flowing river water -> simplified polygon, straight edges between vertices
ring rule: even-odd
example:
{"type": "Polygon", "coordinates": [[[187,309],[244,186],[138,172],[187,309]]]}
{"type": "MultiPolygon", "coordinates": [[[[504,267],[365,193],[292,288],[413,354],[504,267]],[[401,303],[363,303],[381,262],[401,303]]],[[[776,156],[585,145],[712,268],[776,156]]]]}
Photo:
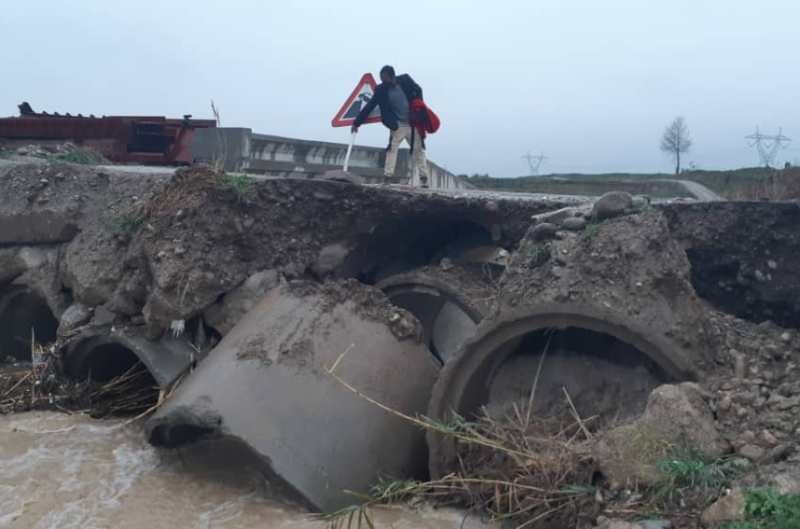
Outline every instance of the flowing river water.
{"type": "MultiPolygon", "coordinates": [[[[218,444],[202,444],[193,448],[170,451],[158,451],[146,443],[140,426],[119,421],[97,421],[81,415],[69,415],[52,412],[34,412],[0,417],[0,528],[29,529],[219,529],[244,529],[259,528],[282,529],[325,529],[328,524],[311,518],[306,511],[282,498],[248,460],[251,456],[240,450],[226,450],[218,444]]],[[[372,512],[377,529],[488,529],[488,525],[456,511],[386,507],[372,512]]]]}

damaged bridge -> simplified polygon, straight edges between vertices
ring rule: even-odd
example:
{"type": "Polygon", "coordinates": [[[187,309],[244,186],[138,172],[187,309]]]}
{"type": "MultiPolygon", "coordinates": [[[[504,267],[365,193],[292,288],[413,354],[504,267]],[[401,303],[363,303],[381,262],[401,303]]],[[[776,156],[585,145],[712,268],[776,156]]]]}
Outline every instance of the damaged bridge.
{"type": "Polygon", "coordinates": [[[335,510],[353,501],[344,491],[366,492],[381,474],[413,478],[440,477],[452,472],[459,455],[453,439],[422,431],[404,418],[425,415],[445,423],[457,416],[471,418],[483,410],[500,417],[529,395],[532,379],[540,380],[536,414],[559,413],[565,391],[581,415],[597,417],[598,429],[640,416],[657,386],[702,379],[732,359],[725,356],[739,329],[770,321],[788,328],[800,326],[800,234],[800,208],[794,203],[679,202],[658,204],[623,193],[610,193],[598,200],[472,193],[446,194],[303,179],[252,179],[193,166],[170,175],[128,173],[68,164],[20,164],[0,167],[0,350],[9,362],[31,361],[30,342],[54,343],[64,374],[77,379],[112,380],[139,363],[147,369],[153,391],[175,389],[145,426],[152,444],[171,449],[206,437],[236,437],[260,456],[266,470],[312,509],[335,510]]]}

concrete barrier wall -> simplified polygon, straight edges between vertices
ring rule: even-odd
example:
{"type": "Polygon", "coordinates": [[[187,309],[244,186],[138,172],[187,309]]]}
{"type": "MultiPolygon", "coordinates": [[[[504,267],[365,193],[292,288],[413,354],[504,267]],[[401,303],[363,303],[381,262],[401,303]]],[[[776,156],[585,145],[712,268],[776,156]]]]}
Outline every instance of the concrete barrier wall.
{"type": "MultiPolygon", "coordinates": [[[[232,128],[200,129],[196,132],[192,150],[195,161],[204,162],[223,161],[225,169],[231,171],[240,171],[284,177],[297,177],[314,178],[329,170],[342,169],[347,149],[347,144],[306,140],[253,133],[250,129],[232,128]]],[[[385,157],[385,148],[355,146],[351,155],[350,170],[372,182],[382,179],[385,157]]],[[[428,167],[431,186],[438,189],[464,189],[472,187],[465,181],[430,161],[428,167]]],[[[408,149],[401,149],[394,179],[400,183],[411,176],[408,149]]]]}

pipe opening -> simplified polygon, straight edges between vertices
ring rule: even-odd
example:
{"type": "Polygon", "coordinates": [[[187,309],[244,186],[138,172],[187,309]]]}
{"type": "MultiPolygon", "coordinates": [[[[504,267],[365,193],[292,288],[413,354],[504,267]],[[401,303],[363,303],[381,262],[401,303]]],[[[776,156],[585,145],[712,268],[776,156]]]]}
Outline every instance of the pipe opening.
{"type": "Polygon", "coordinates": [[[407,310],[416,316],[422,325],[424,330],[423,338],[429,349],[438,362],[442,364],[448,360],[469,337],[473,335],[480,318],[475,315],[466,307],[451,296],[441,290],[429,286],[409,284],[405,285],[385,287],[384,291],[394,305],[407,310]]]}
{"type": "Polygon", "coordinates": [[[389,220],[378,227],[358,245],[341,268],[345,277],[354,277],[367,284],[374,284],[385,278],[430,264],[439,264],[442,258],[452,254],[462,253],[465,248],[492,244],[491,234],[483,226],[467,220],[428,215],[389,220]]]}
{"type": "Polygon", "coordinates": [[[79,381],[87,381],[91,413],[94,417],[137,415],[152,408],[158,402],[159,386],[152,374],[136,354],[122,343],[111,341],[90,342],[79,349],[73,360],[71,375],[79,381]]]}
{"type": "Polygon", "coordinates": [[[530,415],[542,417],[563,417],[570,421],[572,412],[567,397],[567,393],[581,418],[595,417],[591,422],[593,428],[598,429],[635,416],[643,412],[650,392],[656,387],[670,380],[669,375],[644,353],[632,345],[610,334],[579,327],[567,327],[562,329],[539,329],[513,339],[501,345],[492,355],[494,359],[491,366],[472,382],[472,387],[479,390],[466,392],[469,411],[473,413],[484,405],[490,415],[500,417],[511,413],[515,404],[520,409],[527,409],[532,389],[540,368],[530,415]]]}
{"type": "Polygon", "coordinates": [[[97,382],[107,382],[114,378],[120,377],[136,366],[141,363],[135,353],[123,345],[115,342],[111,342],[94,347],[87,353],[82,370],[80,378],[88,378],[97,382]]]}
{"type": "Polygon", "coordinates": [[[47,344],[55,341],[58,327],[58,322],[44,298],[31,290],[25,288],[10,291],[0,299],[0,363],[5,361],[22,362],[32,362],[31,346],[32,338],[39,344],[47,344]]]}

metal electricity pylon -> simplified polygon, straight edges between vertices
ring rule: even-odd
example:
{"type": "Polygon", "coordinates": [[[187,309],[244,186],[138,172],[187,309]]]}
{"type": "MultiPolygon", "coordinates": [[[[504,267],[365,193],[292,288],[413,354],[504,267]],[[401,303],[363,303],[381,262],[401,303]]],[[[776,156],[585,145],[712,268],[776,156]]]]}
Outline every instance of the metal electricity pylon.
{"type": "Polygon", "coordinates": [[[528,164],[531,175],[538,175],[540,169],[542,164],[547,157],[542,154],[537,155],[533,155],[529,152],[525,155],[521,157],[526,160],[528,164]]]}
{"type": "Polygon", "coordinates": [[[759,155],[760,163],[769,168],[774,161],[779,150],[786,148],[791,141],[791,139],[783,135],[780,127],[777,135],[768,135],[760,133],[759,128],[756,126],[756,132],[744,138],[750,141],[750,146],[756,148],[759,155]]]}

